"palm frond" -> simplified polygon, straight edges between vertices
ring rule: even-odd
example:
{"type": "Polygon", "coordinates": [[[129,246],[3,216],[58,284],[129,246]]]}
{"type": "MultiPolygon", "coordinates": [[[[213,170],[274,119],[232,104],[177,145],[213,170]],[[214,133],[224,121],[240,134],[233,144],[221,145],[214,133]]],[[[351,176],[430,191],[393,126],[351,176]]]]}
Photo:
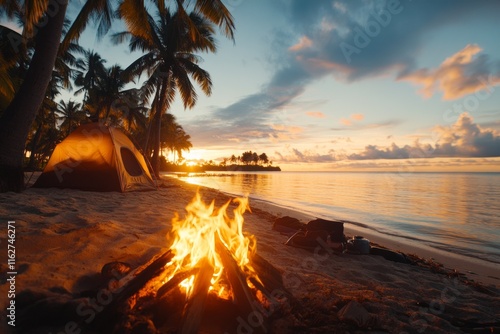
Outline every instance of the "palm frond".
{"type": "Polygon", "coordinates": [[[120,32],[112,34],[110,37],[111,42],[116,45],[123,43],[130,39],[133,35],[130,32],[126,31],[122,31],[124,32],[120,32]]]}
{"type": "Polygon", "coordinates": [[[6,66],[10,67],[21,61],[27,57],[27,46],[25,43],[26,39],[23,39],[22,35],[11,29],[7,27],[0,25],[0,53],[3,57],[2,58],[2,66],[6,66]]]}
{"type": "Polygon", "coordinates": [[[109,30],[113,16],[112,17],[113,10],[108,0],[87,0],[72,24],[65,36],[61,45],[62,50],[66,50],[69,46],[70,42],[77,41],[90,21],[92,19],[99,22],[97,35],[99,39],[106,34],[109,30]]]}
{"type": "Polygon", "coordinates": [[[149,39],[151,34],[150,31],[150,27],[148,23],[148,18],[149,16],[144,6],[144,0],[123,0],[119,6],[118,11],[120,18],[122,18],[126,24],[128,31],[133,35],[142,37],[144,39],[149,39]]]}
{"type": "Polygon", "coordinates": [[[227,8],[221,0],[196,0],[195,8],[201,13],[208,19],[220,27],[225,35],[229,38],[234,41],[234,34],[235,26],[233,17],[227,8]]]}
{"type": "MultiPolygon", "coordinates": [[[[2,100],[9,101],[14,97],[15,91],[14,84],[11,77],[8,73],[4,68],[0,67],[0,95],[2,100]]],[[[0,61],[2,61],[3,60],[0,54],[0,61]]]]}
{"type": "Polygon", "coordinates": [[[207,52],[211,52],[215,53],[217,49],[215,38],[214,39],[215,30],[212,23],[196,13],[192,13],[188,16],[190,20],[196,28],[196,33],[197,31],[195,42],[192,46],[193,46],[195,51],[196,50],[207,52]]]}
{"type": "Polygon", "coordinates": [[[13,18],[15,14],[15,13],[19,13],[21,10],[18,1],[8,0],[0,0],[0,14],[4,14],[9,18],[13,18]]]}
{"type": "Polygon", "coordinates": [[[196,103],[197,99],[197,95],[193,85],[192,84],[188,74],[185,70],[183,66],[176,65],[172,67],[172,77],[175,78],[175,83],[177,87],[185,108],[190,110],[196,103]]]}
{"type": "Polygon", "coordinates": [[[94,13],[96,18],[99,23],[97,31],[97,35],[98,39],[102,38],[109,30],[111,26],[113,18],[114,18],[113,14],[113,10],[109,0],[104,0],[100,1],[100,6],[94,13]]]}
{"type": "Polygon", "coordinates": [[[151,52],[141,56],[129,65],[124,71],[126,76],[131,79],[136,77],[140,77],[143,72],[148,71],[154,70],[155,64],[155,55],[151,52]]]}
{"type": "Polygon", "coordinates": [[[204,93],[208,96],[210,96],[212,91],[212,83],[211,78],[209,73],[194,63],[185,61],[182,64],[184,68],[200,86],[204,93]]]}
{"type": "Polygon", "coordinates": [[[24,32],[28,38],[33,36],[35,26],[40,20],[43,16],[47,10],[49,2],[49,0],[24,0],[24,32]]]}

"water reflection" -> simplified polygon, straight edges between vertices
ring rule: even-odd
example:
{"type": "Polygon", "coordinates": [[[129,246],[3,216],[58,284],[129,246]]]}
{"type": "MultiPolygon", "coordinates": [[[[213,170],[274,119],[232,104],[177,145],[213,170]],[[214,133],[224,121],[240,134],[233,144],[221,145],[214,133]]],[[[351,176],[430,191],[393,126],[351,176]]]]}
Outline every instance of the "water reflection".
{"type": "MultiPolygon", "coordinates": [[[[408,235],[437,245],[462,246],[470,247],[479,252],[486,252],[482,245],[493,244],[500,248],[498,240],[500,233],[500,206],[496,203],[500,195],[500,174],[462,173],[349,173],[319,172],[281,172],[279,173],[237,173],[229,175],[211,177],[189,178],[188,182],[203,185],[227,192],[272,201],[284,206],[304,211],[320,217],[345,219],[359,222],[389,233],[408,235]]],[[[500,255],[497,250],[496,256],[500,259],[500,255]]]]}

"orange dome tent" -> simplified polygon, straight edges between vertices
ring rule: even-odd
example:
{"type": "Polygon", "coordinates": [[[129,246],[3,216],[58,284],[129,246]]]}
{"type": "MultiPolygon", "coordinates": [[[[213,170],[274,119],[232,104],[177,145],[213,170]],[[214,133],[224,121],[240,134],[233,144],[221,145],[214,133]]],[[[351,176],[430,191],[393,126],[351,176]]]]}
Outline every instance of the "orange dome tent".
{"type": "Polygon", "coordinates": [[[147,167],[145,159],[126,135],[118,129],[98,123],[88,123],[80,126],[59,144],[56,147],[43,172],[32,187],[43,188],[53,187],[62,188],[72,188],[93,191],[128,191],[156,189],[156,186],[147,167]]]}

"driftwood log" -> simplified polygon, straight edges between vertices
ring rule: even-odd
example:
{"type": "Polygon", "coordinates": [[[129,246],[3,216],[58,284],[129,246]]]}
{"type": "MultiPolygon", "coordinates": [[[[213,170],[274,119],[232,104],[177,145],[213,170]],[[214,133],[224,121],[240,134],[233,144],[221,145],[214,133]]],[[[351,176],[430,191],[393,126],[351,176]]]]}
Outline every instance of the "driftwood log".
{"type": "Polygon", "coordinates": [[[99,328],[109,328],[114,321],[120,317],[122,312],[125,310],[128,303],[128,299],[140,291],[148,282],[162,273],[167,263],[173,258],[174,254],[169,250],[168,250],[137,273],[135,272],[126,276],[123,280],[125,285],[118,289],[121,291],[115,295],[113,299],[96,317],[95,325],[99,328]]]}

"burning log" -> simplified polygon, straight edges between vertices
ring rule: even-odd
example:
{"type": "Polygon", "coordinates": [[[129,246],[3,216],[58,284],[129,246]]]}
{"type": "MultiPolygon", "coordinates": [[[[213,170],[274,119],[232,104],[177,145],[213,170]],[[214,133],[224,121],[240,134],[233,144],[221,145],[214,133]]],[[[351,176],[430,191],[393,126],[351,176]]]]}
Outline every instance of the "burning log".
{"type": "Polygon", "coordinates": [[[168,250],[138,273],[130,274],[123,279],[124,283],[120,291],[110,303],[106,307],[103,311],[99,313],[96,319],[96,323],[98,326],[110,322],[109,320],[115,318],[125,307],[130,297],[138,293],[148,282],[162,273],[167,263],[171,260],[174,255],[170,250],[168,250]]]}
{"type": "Polygon", "coordinates": [[[180,333],[185,334],[197,333],[199,329],[205,307],[205,303],[208,296],[209,289],[211,285],[211,281],[214,269],[206,258],[200,262],[200,269],[195,277],[193,289],[184,309],[180,333]]]}
{"type": "Polygon", "coordinates": [[[261,256],[256,253],[251,256],[251,261],[252,265],[259,276],[259,278],[266,290],[271,292],[274,291],[281,291],[286,297],[291,298],[292,294],[285,289],[283,279],[280,271],[271,264],[261,256]]]}
{"type": "Polygon", "coordinates": [[[179,272],[176,274],[169,280],[159,288],[156,294],[157,297],[160,298],[162,297],[174,288],[179,286],[180,283],[186,279],[192,276],[197,274],[199,272],[200,268],[196,267],[192,269],[179,272]]]}
{"type": "MultiPolygon", "coordinates": [[[[261,314],[254,305],[255,300],[248,288],[245,276],[234,259],[230,252],[222,242],[217,237],[216,242],[216,249],[226,270],[226,273],[231,286],[236,304],[244,315],[257,314],[261,314]]],[[[268,332],[261,323],[260,328],[263,332],[268,332]]]]}

